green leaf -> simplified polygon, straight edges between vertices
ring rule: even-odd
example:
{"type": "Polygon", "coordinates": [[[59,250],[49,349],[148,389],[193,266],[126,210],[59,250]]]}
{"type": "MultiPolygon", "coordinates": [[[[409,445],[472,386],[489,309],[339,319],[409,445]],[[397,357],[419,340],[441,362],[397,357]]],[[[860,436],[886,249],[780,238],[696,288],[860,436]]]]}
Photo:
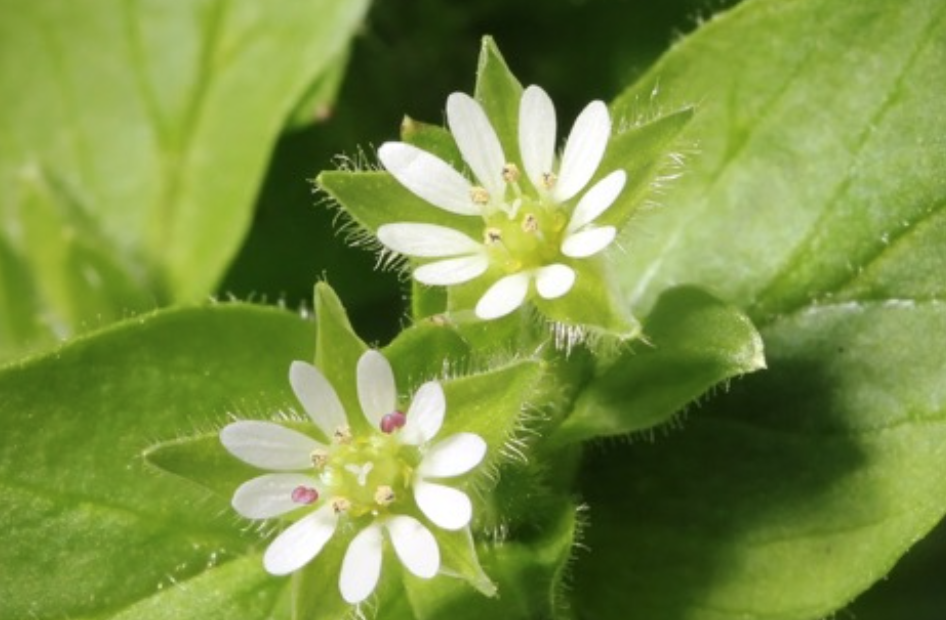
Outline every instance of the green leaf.
{"type": "Polygon", "coordinates": [[[242,619],[265,619],[282,616],[282,594],[287,582],[273,579],[260,570],[262,560],[259,554],[252,554],[232,561],[215,570],[205,572],[189,580],[185,586],[161,588],[153,595],[133,604],[113,615],[106,616],[111,620],[174,620],[182,618],[198,618],[212,620],[238,617],[242,619]]]}
{"type": "MultiPolygon", "coordinates": [[[[946,78],[936,70],[946,54],[941,43],[945,26],[941,5],[925,0],[912,0],[887,6],[838,4],[835,0],[808,0],[792,3],[749,1],[678,46],[613,105],[616,114],[632,114],[640,99],[659,85],[658,101],[706,101],[684,135],[699,142],[699,154],[689,159],[683,176],[660,201],[667,207],[654,213],[627,239],[628,255],[622,272],[637,309],[649,307],[665,287],[680,281],[703,285],[727,300],[746,305],[753,319],[832,300],[865,270],[890,269],[891,259],[912,264],[912,281],[932,278],[943,257],[931,249],[942,221],[946,179],[942,174],[946,152],[934,137],[946,123],[946,113],[938,103],[946,78]],[[814,30],[826,33],[825,45],[818,45],[803,34],[814,30]],[[756,44],[763,38],[769,43],[762,54],[756,44]],[[778,38],[764,34],[772,26],[778,38]]],[[[901,287],[888,296],[915,296],[901,287]]],[[[926,290],[924,299],[943,290],[926,290]]]]}
{"type": "Polygon", "coordinates": [[[577,602],[589,617],[715,620],[746,618],[812,620],[832,614],[889,571],[894,562],[946,513],[944,353],[936,334],[946,331],[946,257],[943,253],[946,151],[937,137],[946,133],[946,118],[939,100],[946,87],[946,5],[920,0],[891,4],[804,0],[796,2],[749,0],[678,45],[639,83],[616,101],[615,110],[629,110],[659,83],[661,100],[706,103],[684,134],[701,144],[682,180],[661,199],[667,207],[649,215],[645,227],[632,228],[621,273],[636,310],[645,311],[674,282],[695,282],[745,310],[762,333],[769,370],[736,383],[732,392],[710,400],[682,431],[654,445],[637,445],[590,461],[583,474],[594,524],[587,541],[592,550],[578,565],[577,602]]]}
{"type": "Polygon", "coordinates": [[[289,313],[243,305],[223,305],[154,313],[75,340],[50,356],[36,358],[0,371],[0,471],[0,563],[7,569],[0,583],[0,617],[191,618],[232,618],[232,606],[243,600],[246,618],[267,618],[283,583],[266,577],[254,549],[261,543],[231,512],[228,499],[147,468],[141,455],[157,441],[216,428],[226,422],[228,411],[244,416],[280,410],[291,398],[286,373],[291,360],[312,358],[313,325],[289,313]],[[219,611],[210,610],[211,602],[218,601],[219,611]]]}
{"type": "Polygon", "coordinates": [[[692,416],[685,429],[654,444],[637,444],[627,451],[600,455],[584,472],[593,523],[586,542],[592,551],[576,568],[580,605],[593,617],[617,618],[633,609],[644,617],[712,619],[745,617],[808,620],[824,617],[886,574],[898,557],[942,517],[946,483],[941,473],[946,465],[946,392],[942,377],[942,347],[928,335],[946,331],[946,309],[940,303],[903,307],[872,303],[830,306],[785,317],[763,330],[771,370],[744,379],[692,416]],[[605,583],[622,583],[621,595],[605,583]],[[892,332],[898,333],[895,348],[889,345],[892,332]]]}
{"type": "Polygon", "coordinates": [[[570,415],[559,430],[556,441],[576,441],[598,436],[618,435],[648,429],[666,422],[715,386],[736,377],[765,367],[762,341],[752,324],[738,309],[723,303],[698,288],[680,287],[663,292],[644,325],[645,345],[625,351],[583,390],[570,415]]]}
{"type": "Polygon", "coordinates": [[[0,217],[4,250],[0,270],[28,273],[7,296],[14,297],[43,317],[38,332],[29,328],[0,343],[8,356],[123,316],[172,301],[203,300],[216,286],[251,222],[253,202],[270,149],[287,116],[309,86],[330,69],[364,15],[368,0],[290,0],[274,11],[251,0],[186,2],[87,0],[28,3],[4,0],[0,39],[0,91],[12,94],[0,111],[0,217]]]}

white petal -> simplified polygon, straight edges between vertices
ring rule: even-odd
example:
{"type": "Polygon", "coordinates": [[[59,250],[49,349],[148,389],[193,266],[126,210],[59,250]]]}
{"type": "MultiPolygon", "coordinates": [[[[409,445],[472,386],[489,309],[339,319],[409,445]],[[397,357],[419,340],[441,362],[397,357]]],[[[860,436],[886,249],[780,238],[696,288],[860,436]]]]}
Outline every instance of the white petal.
{"type": "Polygon", "coordinates": [[[414,270],[413,275],[416,280],[424,284],[433,285],[451,285],[466,282],[482,275],[488,269],[489,259],[484,253],[476,255],[467,256],[439,261],[421,266],[414,270]]]}
{"type": "Polygon", "coordinates": [[[406,423],[400,431],[399,436],[403,444],[418,445],[428,442],[439,432],[444,418],[446,407],[444,392],[440,384],[436,382],[428,382],[421,386],[416,392],[412,403],[406,415],[406,423]]]}
{"type": "Polygon", "coordinates": [[[390,535],[393,546],[397,555],[401,562],[410,572],[419,577],[427,579],[431,578],[437,574],[440,564],[440,554],[438,545],[433,535],[425,526],[415,519],[407,516],[395,516],[385,521],[384,524],[390,535]]]}
{"type": "Polygon", "coordinates": [[[612,226],[594,227],[569,235],[564,239],[561,249],[564,255],[574,258],[582,258],[594,255],[610,245],[616,236],[616,228],[612,226]]]}
{"type": "Polygon", "coordinates": [[[476,254],[482,252],[483,245],[464,234],[451,228],[433,224],[419,223],[397,223],[382,225],[377,232],[378,240],[387,247],[399,253],[416,257],[445,257],[476,254]]]}
{"type": "Polygon", "coordinates": [[[372,524],[363,530],[351,541],[343,560],[339,583],[341,593],[344,600],[351,604],[359,603],[368,597],[374,590],[379,580],[382,561],[382,547],[383,539],[380,525],[372,524]]]}
{"type": "Polygon", "coordinates": [[[292,473],[283,474],[268,474],[254,478],[242,484],[235,492],[231,502],[234,509],[242,516],[252,519],[266,519],[285,514],[302,506],[292,500],[292,493],[297,487],[302,486],[319,489],[320,483],[312,477],[304,474],[292,473]]]}
{"type": "Polygon", "coordinates": [[[264,469],[283,471],[305,469],[312,466],[311,453],[317,449],[325,449],[324,445],[301,433],[274,423],[259,421],[238,421],[228,425],[220,431],[220,440],[224,447],[237,458],[251,465],[264,469]]]}
{"type": "Polygon", "coordinates": [[[565,232],[574,232],[597,218],[612,205],[623,189],[626,182],[626,174],[622,169],[613,172],[598,182],[582,196],[572,215],[565,232]]]}
{"type": "Polygon", "coordinates": [[[542,176],[553,171],[555,145],[557,126],[554,106],[550,98],[542,88],[532,85],[524,91],[520,102],[519,115],[519,144],[524,168],[527,176],[537,187],[541,187],[542,176]]]}
{"type": "Polygon", "coordinates": [[[600,163],[610,137],[611,125],[609,114],[606,105],[600,101],[594,101],[585,108],[576,120],[565,147],[557,182],[553,190],[553,198],[558,202],[565,202],[582,190],[594,174],[600,163]]]}
{"type": "Polygon", "coordinates": [[[397,406],[397,397],[395,381],[392,369],[389,363],[382,354],[374,350],[368,350],[360,358],[357,365],[357,389],[360,403],[365,416],[374,429],[378,429],[384,415],[394,412],[397,406]]]}
{"type": "Polygon", "coordinates": [[[480,463],[486,454],[487,446],[485,441],[478,435],[471,433],[458,433],[439,442],[426,453],[417,471],[418,475],[424,478],[433,477],[439,478],[456,476],[470,471],[480,463]]]}
{"type": "Polygon", "coordinates": [[[447,99],[447,121],[462,156],[482,186],[494,197],[501,200],[506,190],[502,175],[503,168],[507,162],[497,135],[480,104],[464,93],[453,93],[447,99]]]}
{"type": "Polygon", "coordinates": [[[446,486],[417,479],[414,485],[415,501],[423,513],[435,524],[444,529],[454,531],[462,528],[469,524],[472,516],[472,505],[467,495],[459,490],[446,486]]]}
{"type": "Polygon", "coordinates": [[[386,169],[404,186],[413,193],[431,204],[449,212],[462,215],[481,215],[481,208],[471,200],[470,191],[471,185],[465,177],[441,159],[409,144],[397,142],[390,142],[382,145],[378,151],[379,159],[386,169]]]}
{"type": "Polygon", "coordinates": [[[296,522],[280,534],[270,545],[265,552],[263,560],[265,569],[273,575],[285,575],[299,569],[313,559],[322,549],[334,533],[337,523],[337,516],[332,506],[328,504],[326,506],[296,522]]]}
{"type": "Polygon", "coordinates": [[[527,294],[530,277],[528,273],[521,272],[512,275],[506,276],[494,283],[478,301],[475,312],[478,317],[485,320],[493,319],[505,316],[521,306],[527,294]]]}
{"type": "Polygon", "coordinates": [[[536,271],[536,287],[540,296],[546,299],[554,299],[560,297],[568,292],[572,287],[575,281],[576,275],[573,269],[563,264],[553,264],[541,268],[536,271]]]}
{"type": "Polygon", "coordinates": [[[294,361],[291,366],[289,376],[290,383],[297,398],[310,417],[329,440],[338,428],[347,426],[347,419],[342,405],[334,389],[320,371],[310,364],[298,361],[294,361]]]}

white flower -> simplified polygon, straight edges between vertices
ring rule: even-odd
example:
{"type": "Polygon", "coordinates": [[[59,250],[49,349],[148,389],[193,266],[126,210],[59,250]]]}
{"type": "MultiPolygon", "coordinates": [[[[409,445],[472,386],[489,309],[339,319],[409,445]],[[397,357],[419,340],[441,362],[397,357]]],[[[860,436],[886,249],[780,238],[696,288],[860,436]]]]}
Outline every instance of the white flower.
{"type": "Polygon", "coordinates": [[[343,525],[361,528],[351,541],[341,567],[339,586],[343,598],[354,605],[371,595],[380,577],[383,539],[386,533],[400,562],[417,577],[432,578],[440,569],[440,550],[435,536],[421,520],[410,514],[412,504],[432,523],[448,531],[466,528],[472,517],[472,504],[466,494],[439,481],[470,472],[485,457],[486,442],[474,433],[458,433],[431,444],[441,428],[446,410],[444,391],[438,382],[427,382],[418,389],[406,414],[397,410],[397,395],[392,368],[377,350],[363,353],[357,365],[357,393],[366,424],[353,428],[333,387],[315,367],[298,360],[291,365],[289,379],[296,396],[323,437],[321,441],[280,424],[260,421],[241,421],[228,424],[219,435],[227,451],[248,464],[273,472],[251,479],[237,489],[232,499],[233,508],[245,518],[262,519],[308,512],[279,534],[264,553],[264,566],[271,574],[284,575],[298,570],[312,560],[343,525]]]}
{"type": "Polygon", "coordinates": [[[626,174],[621,170],[613,171],[587,190],[572,208],[571,201],[580,194],[597,171],[611,135],[611,122],[605,103],[595,100],[580,113],[568,137],[559,165],[555,163],[556,119],[553,103],[538,85],[524,90],[519,107],[518,139],[521,165],[529,184],[520,183],[520,165],[505,155],[500,140],[479,103],[463,93],[454,93],[447,100],[447,121],[461,154],[474,177],[475,183],[434,155],[406,143],[388,142],[379,149],[380,161],[399,183],[428,203],[454,215],[480,217],[484,227],[481,241],[453,228],[432,223],[400,222],[380,226],[376,234],[381,243],[391,250],[410,257],[433,260],[414,269],[413,278],[427,285],[454,285],[474,280],[493,268],[500,276],[477,302],[476,313],[482,319],[498,318],[515,310],[527,299],[533,280],[539,297],[552,300],[570,292],[576,279],[575,259],[584,259],[602,251],[615,239],[617,228],[594,223],[615,201],[625,186],[626,174]]]}

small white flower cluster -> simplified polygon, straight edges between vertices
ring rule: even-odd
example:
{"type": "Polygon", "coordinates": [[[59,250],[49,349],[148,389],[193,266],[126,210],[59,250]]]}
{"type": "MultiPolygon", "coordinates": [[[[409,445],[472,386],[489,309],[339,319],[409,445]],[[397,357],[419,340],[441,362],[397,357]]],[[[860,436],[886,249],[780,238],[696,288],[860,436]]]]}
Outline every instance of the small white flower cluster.
{"type": "Polygon", "coordinates": [[[225,426],[219,438],[229,452],[250,465],[273,472],[251,479],[236,489],[231,504],[240,515],[254,520],[286,516],[297,520],[276,537],[264,554],[264,566],[271,574],[284,575],[299,569],[314,559],[339,529],[358,530],[349,545],[342,562],[339,585],[344,600],[355,605],[372,594],[380,578],[384,532],[389,538],[397,557],[412,574],[429,579],[440,571],[440,551],[436,538],[422,521],[409,513],[415,505],[427,520],[445,530],[455,531],[467,527],[472,517],[472,502],[464,492],[437,481],[468,473],[483,460],[487,443],[475,433],[457,433],[432,444],[442,425],[446,410],[445,394],[439,382],[429,382],[419,387],[406,414],[398,410],[395,380],[389,363],[378,351],[369,350],[361,356],[356,371],[359,402],[370,427],[363,433],[352,427],[334,388],[317,368],[303,362],[293,362],[288,376],[296,396],[326,441],[321,441],[280,424],[260,421],[238,421],[225,426]]]}
{"type": "Polygon", "coordinates": [[[388,142],[379,147],[379,160],[401,185],[429,204],[457,216],[481,217],[485,227],[480,241],[458,230],[437,224],[418,222],[397,222],[380,226],[376,234],[382,244],[396,253],[423,260],[434,259],[414,269],[413,278],[427,285],[457,285],[493,272],[499,277],[478,300],[475,311],[480,319],[500,318],[519,308],[528,298],[532,281],[539,296],[547,300],[560,297],[571,291],[576,279],[574,261],[594,256],[611,244],[617,233],[615,227],[594,222],[613,204],[624,188],[627,176],[622,169],[611,172],[586,191],[572,208],[571,204],[593,178],[604,155],[611,133],[611,121],[606,105],[600,101],[591,102],[579,115],[568,137],[560,162],[556,163],[556,114],[550,98],[539,86],[526,87],[520,100],[518,132],[519,152],[527,183],[520,183],[520,166],[505,153],[498,136],[480,104],[464,93],[453,93],[447,100],[447,123],[463,158],[475,178],[475,184],[437,156],[404,142],[388,142]]]}

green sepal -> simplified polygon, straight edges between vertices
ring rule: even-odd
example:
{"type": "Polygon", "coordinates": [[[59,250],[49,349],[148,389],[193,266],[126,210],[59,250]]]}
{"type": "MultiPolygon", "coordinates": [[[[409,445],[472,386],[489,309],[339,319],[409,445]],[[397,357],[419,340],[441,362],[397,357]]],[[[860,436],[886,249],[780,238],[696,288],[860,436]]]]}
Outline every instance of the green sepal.
{"type": "Polygon", "coordinates": [[[142,455],[147,464],[163,472],[174,475],[199,485],[228,501],[241,484],[263,473],[258,469],[244,463],[227,452],[220,441],[218,432],[209,432],[158,443],[146,449],[142,455]]]}
{"type": "Polygon", "coordinates": [[[436,536],[440,547],[442,564],[441,569],[443,574],[459,578],[474,588],[479,595],[490,597],[496,596],[497,587],[484,570],[480,562],[476,547],[469,527],[453,532],[437,530],[436,536]]]}
{"type": "Polygon", "coordinates": [[[480,544],[478,551],[485,571],[499,583],[495,596],[487,598],[458,581],[436,580],[428,582],[416,579],[405,580],[407,598],[410,602],[412,612],[417,620],[435,620],[441,618],[456,620],[480,620],[491,617],[512,620],[532,620],[536,618],[570,619],[565,600],[564,584],[567,566],[573,549],[580,522],[579,510],[570,502],[559,501],[558,505],[545,514],[545,522],[539,527],[519,537],[497,542],[480,544]]]}
{"type": "Polygon", "coordinates": [[[545,362],[527,359],[485,371],[464,376],[443,382],[447,403],[447,411],[439,439],[460,432],[470,432],[480,435],[488,445],[487,455],[476,471],[484,471],[503,460],[503,448],[521,425],[524,408],[529,406],[529,398],[539,379],[545,362]]]}
{"type": "Polygon", "coordinates": [[[448,301],[448,295],[446,287],[434,286],[429,286],[418,282],[412,278],[411,281],[411,294],[410,298],[411,312],[411,317],[416,321],[426,319],[440,315],[447,311],[448,301]]]}
{"type": "Polygon", "coordinates": [[[482,106],[502,144],[507,161],[520,161],[518,142],[519,106],[523,89],[520,83],[510,70],[492,37],[486,36],[482,41],[477,70],[475,97],[482,106]]]}
{"type": "Polygon", "coordinates": [[[356,368],[359,358],[369,348],[354,332],[342,303],[328,284],[321,282],[315,286],[314,304],[316,319],[315,365],[322,373],[335,390],[344,408],[349,425],[361,432],[368,430],[368,424],[361,411],[357,390],[356,368]]]}
{"type": "Polygon", "coordinates": [[[573,261],[568,265],[576,271],[576,280],[571,290],[564,296],[548,301],[535,294],[533,302],[538,310],[549,320],[553,322],[553,333],[558,345],[567,349],[576,343],[590,337],[593,344],[600,339],[611,341],[628,341],[640,334],[640,325],[627,306],[621,303],[621,296],[608,271],[606,260],[600,256],[573,261]]]}
{"type": "Polygon", "coordinates": [[[442,376],[446,369],[466,361],[471,353],[469,345],[454,327],[443,321],[425,320],[414,324],[400,333],[382,352],[392,365],[399,387],[442,376]]]}
{"type": "MultiPolygon", "coordinates": [[[[339,527],[314,560],[291,575],[291,620],[336,620],[347,617],[353,609],[341,596],[339,581],[342,562],[354,533],[339,527]]],[[[384,583],[386,579],[392,571],[392,566],[396,561],[390,549],[385,549],[380,584],[384,583]]]]}
{"type": "Polygon", "coordinates": [[[691,106],[660,117],[643,124],[634,126],[613,135],[593,181],[603,177],[617,169],[623,169],[627,174],[627,180],[623,190],[615,201],[596,221],[600,225],[615,225],[620,231],[631,218],[652,196],[655,182],[661,177],[680,173],[680,161],[668,155],[679,136],[692,119],[695,111],[691,106]]]}
{"type": "Polygon", "coordinates": [[[462,170],[464,165],[462,156],[452,135],[448,130],[440,126],[421,122],[406,116],[402,121],[401,128],[401,139],[405,142],[428,152],[438,157],[458,170],[462,170]]]}
{"type": "Polygon", "coordinates": [[[426,202],[406,189],[387,172],[367,171],[340,171],[323,171],[316,179],[317,186],[343,207],[344,211],[363,229],[375,236],[379,227],[385,224],[404,222],[415,222],[436,224],[458,230],[477,240],[482,237],[483,227],[481,218],[460,216],[445,211],[426,202]]]}
{"type": "Polygon", "coordinates": [[[596,377],[580,395],[571,414],[556,433],[555,442],[579,441],[595,437],[619,435],[648,429],[668,421],[683,408],[716,386],[732,378],[765,368],[762,338],[742,310],[726,304],[700,289],[693,287],[679,287],[664,292],[643,325],[645,345],[627,350],[596,377]]]}

